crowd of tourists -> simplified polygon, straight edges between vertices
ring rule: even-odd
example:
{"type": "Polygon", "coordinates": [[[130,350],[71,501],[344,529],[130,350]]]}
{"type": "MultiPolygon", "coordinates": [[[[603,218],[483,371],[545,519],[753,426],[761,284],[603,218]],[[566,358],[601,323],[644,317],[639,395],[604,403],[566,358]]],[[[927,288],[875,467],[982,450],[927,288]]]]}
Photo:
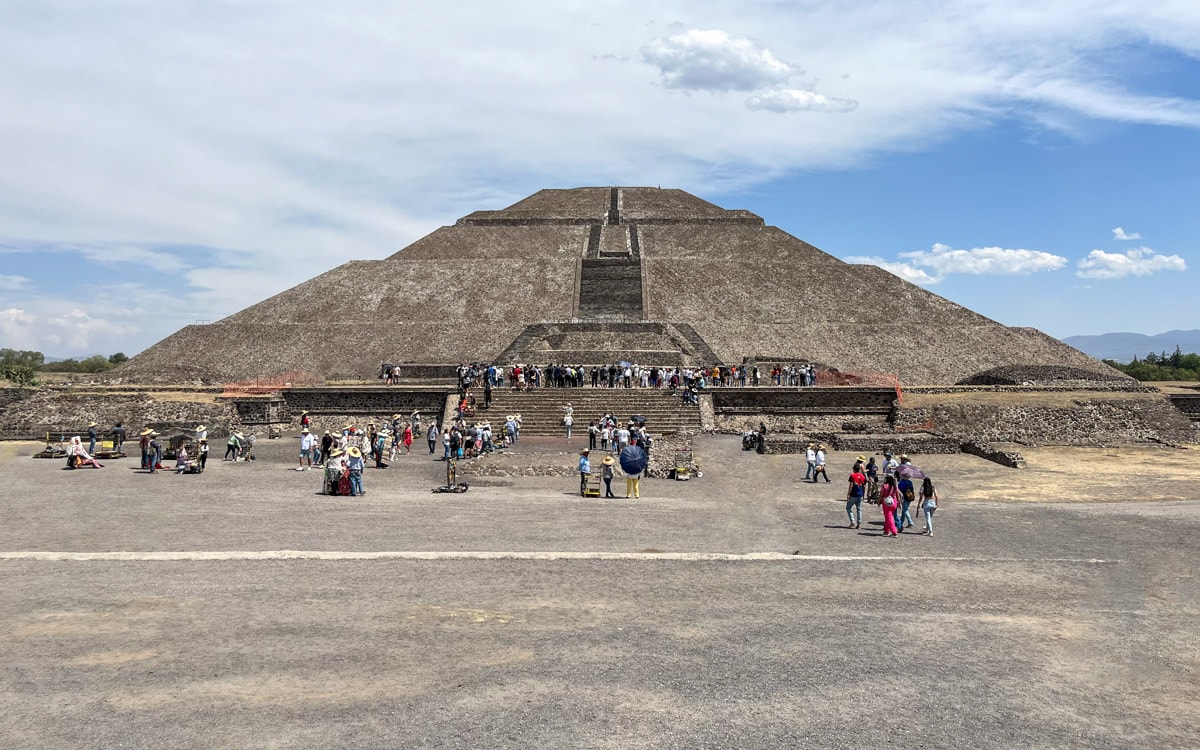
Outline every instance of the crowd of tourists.
{"type": "MultiPolygon", "coordinates": [[[[883,536],[895,537],[906,529],[915,527],[912,513],[912,505],[923,516],[924,527],[921,533],[932,537],[934,530],[933,516],[938,507],[938,495],[931,479],[911,465],[909,456],[902,454],[895,458],[891,452],[885,452],[883,462],[877,463],[875,457],[858,456],[848,479],[846,498],[848,528],[861,529],[863,503],[880,505],[883,515],[883,536]],[[921,482],[919,489],[915,481],[921,482]]],[[[807,455],[808,468],[814,483],[821,474],[829,481],[825,467],[825,446],[809,444],[807,455]]]]}
{"type": "Polygon", "coordinates": [[[777,364],[766,372],[756,365],[716,365],[708,367],[650,366],[622,361],[605,365],[579,365],[561,364],[536,365],[516,364],[509,366],[477,363],[460,365],[455,371],[459,390],[467,391],[473,388],[510,388],[524,390],[540,388],[669,388],[673,391],[680,389],[702,389],[712,387],[740,387],[770,384],[780,386],[813,386],[816,381],[816,369],[812,364],[790,365],[777,364]]]}

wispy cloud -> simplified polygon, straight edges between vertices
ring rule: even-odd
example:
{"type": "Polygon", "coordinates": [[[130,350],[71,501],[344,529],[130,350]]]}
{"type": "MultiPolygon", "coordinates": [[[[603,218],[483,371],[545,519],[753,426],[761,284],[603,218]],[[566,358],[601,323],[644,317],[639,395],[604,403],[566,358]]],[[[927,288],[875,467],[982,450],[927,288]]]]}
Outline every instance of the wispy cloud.
{"type": "Polygon", "coordinates": [[[1186,271],[1186,261],[1178,255],[1162,255],[1145,246],[1122,253],[1111,253],[1096,249],[1091,251],[1087,257],[1077,263],[1076,277],[1098,279],[1116,279],[1132,276],[1145,276],[1164,271],[1186,271]]]}
{"type": "Polygon", "coordinates": [[[781,113],[801,111],[842,112],[852,111],[858,107],[858,102],[851,100],[825,96],[811,91],[796,89],[776,89],[749,97],[746,101],[746,107],[757,110],[765,110],[781,113]]]}
{"type": "Polygon", "coordinates": [[[1128,233],[1121,227],[1117,227],[1112,230],[1114,239],[1122,241],[1130,241],[1142,239],[1142,235],[1139,233],[1128,233]]]}
{"type": "Polygon", "coordinates": [[[13,291],[28,287],[30,281],[27,277],[16,275],[0,275],[0,291],[13,291]]]}

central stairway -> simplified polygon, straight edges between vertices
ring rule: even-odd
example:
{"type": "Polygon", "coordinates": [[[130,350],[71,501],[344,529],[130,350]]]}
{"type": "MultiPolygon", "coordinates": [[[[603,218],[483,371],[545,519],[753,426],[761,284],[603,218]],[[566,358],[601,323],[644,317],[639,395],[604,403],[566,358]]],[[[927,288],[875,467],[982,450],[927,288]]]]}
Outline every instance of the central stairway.
{"type": "Polygon", "coordinates": [[[561,421],[566,403],[572,404],[574,421],[573,433],[586,435],[589,422],[611,412],[622,424],[633,415],[645,415],[647,428],[652,435],[664,435],[684,431],[700,432],[701,426],[699,407],[684,405],[679,396],[670,395],[669,389],[585,388],[545,388],[524,392],[503,388],[494,389],[491,410],[478,412],[490,419],[494,427],[509,414],[521,413],[523,423],[522,434],[533,436],[560,436],[566,433],[561,421]]]}

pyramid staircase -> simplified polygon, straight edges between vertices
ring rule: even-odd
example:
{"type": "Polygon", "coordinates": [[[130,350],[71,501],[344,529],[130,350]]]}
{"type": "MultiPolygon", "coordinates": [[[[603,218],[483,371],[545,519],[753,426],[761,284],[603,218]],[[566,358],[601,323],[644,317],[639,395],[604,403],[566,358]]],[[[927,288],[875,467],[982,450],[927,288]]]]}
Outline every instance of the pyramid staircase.
{"type": "Polygon", "coordinates": [[[522,434],[533,436],[561,436],[565,434],[561,421],[564,414],[563,407],[569,402],[574,409],[574,434],[586,434],[588,423],[610,412],[622,423],[634,414],[646,416],[646,425],[652,435],[672,434],[681,431],[701,431],[700,407],[684,405],[678,395],[673,397],[667,389],[586,388],[544,388],[523,392],[507,389],[494,389],[491,409],[485,413],[494,424],[509,414],[522,414],[522,434]]]}

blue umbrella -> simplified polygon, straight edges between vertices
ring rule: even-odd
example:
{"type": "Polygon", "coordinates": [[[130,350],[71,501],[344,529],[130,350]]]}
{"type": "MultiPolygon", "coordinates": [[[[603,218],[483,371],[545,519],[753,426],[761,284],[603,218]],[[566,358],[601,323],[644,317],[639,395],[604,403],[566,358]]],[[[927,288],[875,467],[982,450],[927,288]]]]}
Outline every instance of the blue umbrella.
{"type": "Polygon", "coordinates": [[[645,451],[639,446],[631,445],[621,451],[619,455],[619,461],[624,472],[631,475],[641,473],[646,469],[648,462],[648,457],[645,451]]]}

